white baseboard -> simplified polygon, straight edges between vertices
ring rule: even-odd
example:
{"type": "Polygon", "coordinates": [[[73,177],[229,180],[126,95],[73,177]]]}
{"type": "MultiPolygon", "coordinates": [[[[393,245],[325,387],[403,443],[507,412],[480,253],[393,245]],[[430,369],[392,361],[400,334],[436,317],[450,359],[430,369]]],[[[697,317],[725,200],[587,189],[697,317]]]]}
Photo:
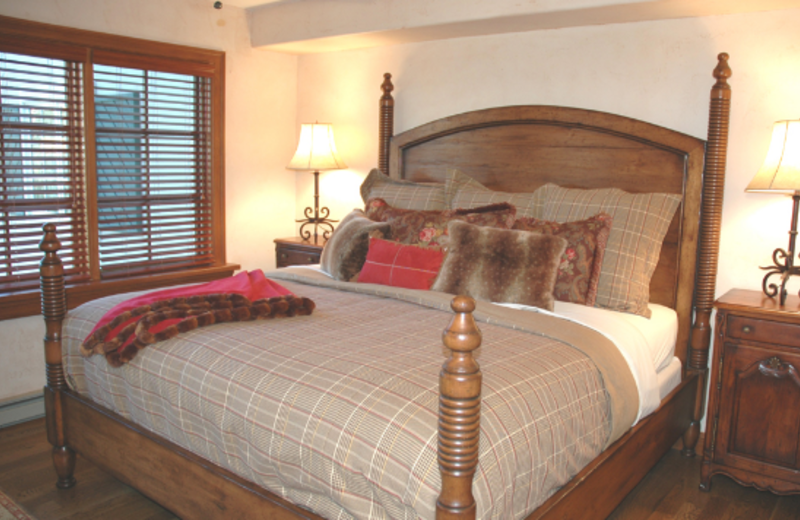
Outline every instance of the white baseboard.
{"type": "Polygon", "coordinates": [[[9,399],[0,401],[0,428],[42,417],[45,415],[44,399],[43,392],[40,391],[9,399]]]}

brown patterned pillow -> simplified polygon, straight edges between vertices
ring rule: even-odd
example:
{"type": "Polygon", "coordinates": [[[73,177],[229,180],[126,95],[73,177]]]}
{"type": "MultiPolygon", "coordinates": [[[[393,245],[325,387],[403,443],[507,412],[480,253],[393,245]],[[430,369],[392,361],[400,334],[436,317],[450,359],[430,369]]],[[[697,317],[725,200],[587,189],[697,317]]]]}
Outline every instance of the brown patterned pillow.
{"type": "Polygon", "coordinates": [[[389,223],[375,222],[367,218],[362,210],[356,209],[347,215],[337,227],[325,245],[320,259],[321,269],[332,276],[335,280],[349,281],[357,275],[365,262],[369,246],[369,237],[383,238],[389,234],[389,223]]]}
{"type": "Polygon", "coordinates": [[[451,221],[448,227],[451,238],[449,250],[431,290],[470,296],[474,298],[496,302],[517,303],[553,310],[554,301],[553,291],[561,258],[568,242],[559,236],[522,231],[497,229],[476,226],[460,221],[451,221]]]}
{"type": "Polygon", "coordinates": [[[659,259],[662,242],[681,200],[680,195],[663,193],[643,193],[633,194],[614,188],[585,190],[564,188],[551,185],[545,208],[545,219],[562,223],[582,219],[603,212],[611,215],[613,222],[601,269],[595,306],[642,315],[649,318],[649,284],[659,259]]]}
{"type": "Polygon", "coordinates": [[[545,185],[530,193],[516,193],[496,191],[487,188],[477,181],[456,169],[452,169],[447,174],[444,191],[445,201],[448,208],[472,208],[500,202],[507,202],[517,207],[517,217],[542,218],[544,213],[544,208],[550,188],[555,185],[545,185]]]}
{"type": "Polygon", "coordinates": [[[561,236],[567,240],[567,246],[560,263],[554,293],[556,300],[593,306],[597,295],[597,288],[606,245],[612,225],[612,218],[607,214],[601,213],[587,219],[560,224],[555,222],[523,217],[515,222],[513,229],[542,233],[543,234],[561,236]]]}
{"type": "Polygon", "coordinates": [[[382,199],[378,198],[368,200],[366,214],[371,220],[390,223],[392,240],[402,243],[430,247],[446,247],[449,238],[447,228],[448,222],[452,220],[462,220],[476,225],[507,229],[511,228],[515,220],[516,211],[515,207],[507,203],[495,204],[476,208],[438,211],[416,211],[397,208],[392,206],[382,199]]]}
{"type": "Polygon", "coordinates": [[[373,169],[364,180],[360,188],[361,197],[365,204],[372,198],[382,198],[394,207],[415,210],[445,210],[444,185],[433,183],[428,184],[390,178],[377,169],[373,169]]]}

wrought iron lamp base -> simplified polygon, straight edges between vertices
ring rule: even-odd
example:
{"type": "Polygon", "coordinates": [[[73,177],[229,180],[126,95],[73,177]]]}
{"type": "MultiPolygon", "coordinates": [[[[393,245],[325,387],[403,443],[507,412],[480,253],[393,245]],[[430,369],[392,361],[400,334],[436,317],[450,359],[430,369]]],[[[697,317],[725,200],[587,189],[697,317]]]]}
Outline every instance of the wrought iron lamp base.
{"type": "Polygon", "coordinates": [[[319,208],[319,171],[314,171],[314,208],[308,207],[304,210],[305,219],[296,220],[297,223],[302,223],[299,232],[301,237],[306,241],[310,241],[312,236],[316,245],[320,236],[317,229],[321,227],[323,231],[321,236],[325,241],[329,238],[334,229],[333,223],[339,222],[328,218],[330,211],[327,207],[319,208]],[[304,228],[312,225],[314,226],[313,234],[304,228]]]}
{"type": "Polygon", "coordinates": [[[792,226],[789,232],[790,236],[789,247],[788,251],[779,248],[774,251],[772,256],[774,265],[770,266],[763,266],[759,268],[768,271],[762,282],[762,288],[764,293],[770,297],[780,296],[780,305],[784,306],[788,292],[785,287],[788,280],[792,275],[800,275],[800,267],[794,265],[796,240],[798,233],[798,211],[800,208],[800,192],[794,192],[793,197],[792,226]],[[768,280],[772,275],[779,275],[781,280],[779,287],[776,283],[769,283],[768,280]]]}

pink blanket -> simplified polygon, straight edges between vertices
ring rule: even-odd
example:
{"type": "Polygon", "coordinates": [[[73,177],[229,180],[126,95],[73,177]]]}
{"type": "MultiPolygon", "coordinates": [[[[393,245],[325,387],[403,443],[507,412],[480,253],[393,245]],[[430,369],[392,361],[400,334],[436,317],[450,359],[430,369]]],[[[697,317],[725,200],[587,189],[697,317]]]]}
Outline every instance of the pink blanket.
{"type": "MultiPolygon", "coordinates": [[[[142,306],[173,298],[215,294],[240,294],[252,302],[257,300],[292,295],[290,291],[279,284],[266,278],[262,270],[249,271],[243,271],[234,276],[202,284],[156,291],[135,297],[116,305],[101,318],[83,342],[88,342],[96,331],[114,320],[117,316],[142,306]]],[[[104,341],[109,342],[119,334],[122,329],[141,318],[141,316],[133,316],[128,320],[118,325],[106,335],[104,341]]],[[[150,330],[154,334],[182,320],[174,319],[162,321],[150,330]]]]}

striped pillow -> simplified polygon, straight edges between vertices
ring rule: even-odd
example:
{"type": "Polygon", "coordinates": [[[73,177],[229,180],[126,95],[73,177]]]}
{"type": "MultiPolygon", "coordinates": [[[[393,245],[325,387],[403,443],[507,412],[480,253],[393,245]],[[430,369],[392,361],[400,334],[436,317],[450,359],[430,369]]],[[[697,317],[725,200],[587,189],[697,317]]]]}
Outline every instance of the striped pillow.
{"type": "Polygon", "coordinates": [[[654,193],[632,194],[615,188],[586,190],[565,188],[547,184],[548,197],[544,210],[544,219],[561,223],[584,219],[603,212],[611,216],[613,222],[605,252],[599,280],[595,306],[636,314],[649,317],[649,284],[659,259],[662,243],[673,217],[682,199],[678,194],[654,193]]]}
{"type": "Polygon", "coordinates": [[[435,183],[417,183],[405,180],[391,178],[374,168],[365,179],[360,188],[360,193],[364,203],[373,198],[381,198],[394,207],[415,210],[441,210],[446,208],[444,196],[444,185],[435,183]]]}
{"type": "Polygon", "coordinates": [[[477,181],[455,169],[451,169],[447,174],[444,191],[446,204],[449,209],[469,209],[496,203],[507,202],[517,207],[517,217],[535,218],[539,219],[543,218],[544,206],[548,196],[549,187],[554,185],[545,185],[530,193],[515,193],[490,190],[477,181]]]}

